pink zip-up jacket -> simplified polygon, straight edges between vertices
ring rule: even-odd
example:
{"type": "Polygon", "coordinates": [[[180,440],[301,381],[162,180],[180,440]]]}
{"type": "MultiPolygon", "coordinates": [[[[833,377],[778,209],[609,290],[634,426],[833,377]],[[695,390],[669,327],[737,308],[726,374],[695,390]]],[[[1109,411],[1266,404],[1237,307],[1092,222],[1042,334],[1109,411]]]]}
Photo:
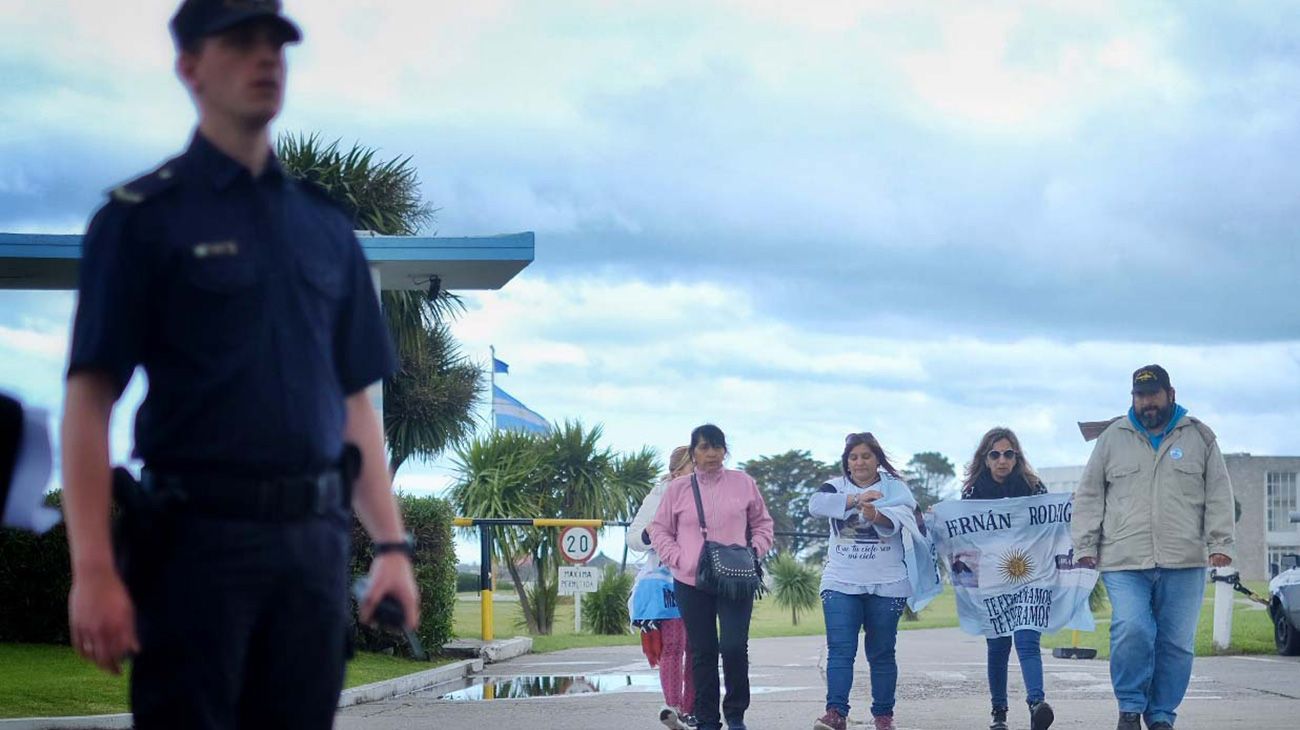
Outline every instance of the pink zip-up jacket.
{"type": "MultiPolygon", "coordinates": [[[[745,544],[747,528],[750,533],[750,544],[761,558],[771,549],[773,542],[773,521],[755,481],[744,472],[722,468],[712,472],[696,471],[710,540],[723,544],[745,544]]],[[[694,587],[700,553],[704,543],[689,474],[670,482],[648,529],[655,550],[663,564],[668,566],[676,580],[694,587]]]]}

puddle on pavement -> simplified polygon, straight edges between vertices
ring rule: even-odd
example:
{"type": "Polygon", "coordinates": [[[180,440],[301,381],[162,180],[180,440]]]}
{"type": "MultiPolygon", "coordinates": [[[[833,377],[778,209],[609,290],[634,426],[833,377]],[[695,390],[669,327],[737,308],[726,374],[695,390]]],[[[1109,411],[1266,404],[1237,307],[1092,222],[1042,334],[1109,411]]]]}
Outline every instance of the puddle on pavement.
{"type": "Polygon", "coordinates": [[[475,685],[440,695],[439,699],[458,701],[471,701],[501,699],[518,699],[617,692],[660,692],[658,676],[654,674],[592,674],[588,675],[530,675],[507,678],[484,677],[474,679],[475,685]]]}
{"type": "MultiPolygon", "coordinates": [[[[513,677],[475,677],[467,679],[470,685],[453,691],[444,691],[436,698],[451,701],[476,701],[589,695],[604,693],[621,693],[634,692],[659,693],[661,689],[658,675],[653,673],[623,674],[603,674],[567,675],[525,675],[513,677]]],[[[778,690],[770,687],[751,687],[751,694],[762,694],[778,690]]]]}

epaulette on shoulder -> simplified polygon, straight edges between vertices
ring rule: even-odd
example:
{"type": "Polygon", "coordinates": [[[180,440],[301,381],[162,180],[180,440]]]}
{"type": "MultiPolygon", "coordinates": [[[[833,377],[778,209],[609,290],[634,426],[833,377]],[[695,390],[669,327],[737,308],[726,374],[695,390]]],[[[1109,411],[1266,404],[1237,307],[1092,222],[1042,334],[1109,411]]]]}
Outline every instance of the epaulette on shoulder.
{"type": "Polygon", "coordinates": [[[1085,441],[1092,441],[1096,439],[1118,421],[1124,418],[1124,416],[1119,416],[1103,421],[1079,422],[1077,424],[1085,441]]]}
{"type": "Polygon", "coordinates": [[[113,201],[128,205],[136,205],[156,196],[175,185],[178,179],[175,160],[168,162],[151,172],[114,188],[110,191],[109,196],[113,201]]]}
{"type": "Polygon", "coordinates": [[[1217,436],[1210,428],[1210,427],[1195,417],[1188,416],[1188,420],[1195,426],[1205,442],[1207,446],[1213,444],[1217,440],[1217,436]]]}

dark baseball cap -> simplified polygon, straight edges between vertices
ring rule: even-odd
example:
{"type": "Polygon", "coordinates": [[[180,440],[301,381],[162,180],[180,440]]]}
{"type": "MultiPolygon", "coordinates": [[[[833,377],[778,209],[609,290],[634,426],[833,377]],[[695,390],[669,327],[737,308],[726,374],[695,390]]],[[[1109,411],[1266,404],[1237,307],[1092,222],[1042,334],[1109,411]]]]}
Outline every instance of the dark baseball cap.
{"type": "Polygon", "coordinates": [[[181,48],[204,37],[219,33],[244,22],[264,18],[270,19],[282,29],[288,42],[297,42],[301,40],[301,32],[296,24],[283,15],[280,0],[184,0],[171,20],[170,29],[177,48],[181,48]]]}
{"type": "Polygon", "coordinates": [[[1168,373],[1164,368],[1155,364],[1142,366],[1134,372],[1132,378],[1132,394],[1148,394],[1172,388],[1168,373]]]}

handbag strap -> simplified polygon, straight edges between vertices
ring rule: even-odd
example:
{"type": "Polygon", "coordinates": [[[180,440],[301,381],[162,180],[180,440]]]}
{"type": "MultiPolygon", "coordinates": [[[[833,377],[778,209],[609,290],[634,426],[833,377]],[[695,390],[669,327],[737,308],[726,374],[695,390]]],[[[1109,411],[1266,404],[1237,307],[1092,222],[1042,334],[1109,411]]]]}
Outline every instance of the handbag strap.
{"type": "Polygon", "coordinates": [[[691,479],[692,487],[700,526],[706,542],[708,538],[708,534],[699,486],[696,475],[692,472],[691,479]]]}

